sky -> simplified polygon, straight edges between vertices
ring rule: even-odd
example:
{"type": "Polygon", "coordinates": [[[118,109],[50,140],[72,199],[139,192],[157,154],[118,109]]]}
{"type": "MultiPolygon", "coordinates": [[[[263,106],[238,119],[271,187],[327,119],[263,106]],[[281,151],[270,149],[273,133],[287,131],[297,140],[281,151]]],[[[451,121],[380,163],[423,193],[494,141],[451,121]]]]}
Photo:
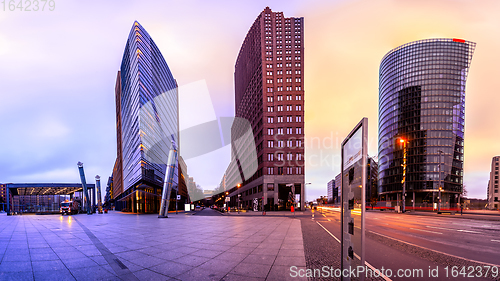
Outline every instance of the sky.
{"type": "MultiPolygon", "coordinates": [[[[283,11],[286,17],[304,17],[304,64],[306,163],[307,201],[327,194],[326,186],[340,171],[340,142],[363,117],[369,118],[369,155],[377,156],[378,88],[378,70],[381,59],[391,49],[412,41],[430,38],[461,38],[477,43],[470,69],[466,90],[465,153],[464,181],[469,197],[485,198],[492,156],[500,155],[500,128],[496,111],[500,103],[500,51],[500,2],[463,0],[403,1],[378,0],[338,1],[327,0],[297,1],[91,1],[53,0],[56,8],[50,12],[48,4],[43,11],[10,11],[8,5],[0,10],[0,183],[56,182],[80,182],[76,162],[83,161],[88,182],[92,183],[95,175],[101,175],[104,186],[111,173],[116,156],[116,131],[114,85],[128,35],[135,19],[139,21],[157,44],[180,86],[203,85],[210,97],[206,105],[207,119],[234,116],[234,64],[245,35],[259,13],[267,6],[276,11],[283,11]]],[[[208,154],[188,160],[188,172],[203,189],[213,189],[218,185],[229,162],[229,150],[228,145],[208,154]]],[[[196,100],[181,99],[181,119],[195,116],[201,122],[196,100]]]]}

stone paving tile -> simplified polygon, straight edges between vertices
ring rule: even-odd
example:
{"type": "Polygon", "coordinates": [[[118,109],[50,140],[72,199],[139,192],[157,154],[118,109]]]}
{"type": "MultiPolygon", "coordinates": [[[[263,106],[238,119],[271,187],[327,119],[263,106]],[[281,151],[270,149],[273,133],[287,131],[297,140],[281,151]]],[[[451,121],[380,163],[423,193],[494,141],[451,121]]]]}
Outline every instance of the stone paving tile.
{"type": "Polygon", "coordinates": [[[149,256],[148,255],[134,251],[130,251],[121,253],[114,254],[121,259],[125,259],[126,260],[131,261],[135,259],[145,258],[149,256]]]}
{"type": "Polygon", "coordinates": [[[252,254],[265,255],[271,255],[276,256],[280,250],[279,248],[258,248],[253,251],[252,250],[252,254]]]}
{"type": "Polygon", "coordinates": [[[304,247],[301,239],[300,242],[288,243],[283,243],[283,246],[282,244],[281,249],[288,250],[304,250],[304,247]]]}
{"type": "Polygon", "coordinates": [[[27,262],[7,261],[3,261],[0,265],[0,272],[31,272],[32,270],[31,262],[27,262]]]}
{"type": "Polygon", "coordinates": [[[31,260],[29,255],[23,254],[13,254],[11,255],[6,255],[4,256],[2,261],[4,262],[8,261],[25,262],[30,262],[31,260]]]}
{"type": "Polygon", "coordinates": [[[275,261],[273,265],[274,266],[290,266],[305,267],[306,265],[305,257],[303,256],[278,256],[275,261]]]}
{"type": "Polygon", "coordinates": [[[176,279],[189,281],[193,280],[200,281],[212,281],[219,280],[225,276],[226,272],[222,272],[214,270],[207,270],[203,268],[197,267],[180,275],[176,277],[176,279]]]}
{"type": "Polygon", "coordinates": [[[229,273],[232,269],[233,269],[241,262],[240,260],[236,261],[232,260],[219,260],[213,259],[204,263],[198,267],[196,267],[205,270],[206,272],[217,271],[223,272],[225,274],[229,273]]]}
{"type": "Polygon", "coordinates": [[[108,263],[103,256],[90,256],[92,257],[88,257],[91,259],[99,265],[104,265],[108,264],[108,263]]]}
{"type": "Polygon", "coordinates": [[[35,248],[50,248],[49,244],[47,243],[29,243],[29,247],[30,249],[35,248]]]}
{"type": "Polygon", "coordinates": [[[90,258],[86,257],[82,257],[84,258],[79,258],[63,259],[63,262],[65,266],[69,269],[77,268],[81,268],[97,266],[98,265],[95,261],[90,258]]]}
{"type": "Polygon", "coordinates": [[[117,279],[115,275],[111,274],[109,271],[104,268],[100,266],[93,266],[95,267],[82,268],[78,268],[70,269],[72,275],[79,281],[96,280],[106,278],[117,279]]]}
{"type": "Polygon", "coordinates": [[[160,253],[164,251],[165,250],[157,247],[148,247],[146,248],[144,248],[136,251],[147,255],[154,255],[160,253]]]}
{"type": "Polygon", "coordinates": [[[199,250],[198,248],[188,247],[182,247],[175,249],[176,252],[180,252],[186,254],[190,254],[195,252],[199,250]]]}
{"type": "Polygon", "coordinates": [[[234,261],[239,263],[240,262],[248,256],[248,254],[226,252],[225,252],[224,253],[212,259],[212,260],[217,261],[223,262],[228,261],[234,261]]]}
{"type": "Polygon", "coordinates": [[[7,249],[4,254],[5,255],[19,255],[17,254],[25,255],[29,255],[30,253],[29,249],[27,248],[17,249],[7,248],[7,249]]]}
{"type": "Polygon", "coordinates": [[[249,254],[255,250],[255,248],[251,247],[235,246],[226,251],[226,252],[233,253],[249,254]]]}
{"type": "Polygon", "coordinates": [[[270,264],[267,265],[261,264],[243,263],[239,263],[230,273],[233,274],[250,277],[261,278],[266,278],[272,265],[270,264]]]}
{"type": "Polygon", "coordinates": [[[34,272],[35,280],[38,281],[43,281],[64,280],[76,280],[71,274],[69,270],[67,269],[61,269],[63,270],[46,271],[42,271],[34,272]]]}
{"type": "Polygon", "coordinates": [[[101,255],[100,251],[93,245],[81,245],[76,247],[77,249],[77,250],[81,251],[84,255],[89,256],[96,256],[101,255]]]}
{"type": "Polygon", "coordinates": [[[258,278],[254,277],[244,276],[233,274],[228,274],[222,278],[221,281],[262,281],[267,280],[264,278],[258,278]]]}
{"type": "Polygon", "coordinates": [[[109,246],[111,247],[107,247],[111,252],[115,254],[118,253],[122,252],[131,251],[128,248],[120,246],[109,246]]]}
{"type": "Polygon", "coordinates": [[[273,265],[274,261],[275,261],[276,257],[275,255],[266,255],[250,254],[241,262],[244,264],[248,263],[251,264],[256,264],[269,265],[273,265]]]}
{"type": "Polygon", "coordinates": [[[151,256],[146,256],[148,255],[144,256],[128,260],[130,261],[130,262],[143,267],[146,268],[150,268],[163,263],[166,261],[163,259],[158,258],[151,256]]]}
{"type": "Polygon", "coordinates": [[[306,269],[306,267],[301,267],[293,268],[293,272],[290,267],[291,266],[284,266],[274,265],[269,273],[268,277],[267,275],[267,280],[308,280],[308,278],[306,277],[299,277],[298,273],[300,269],[306,269]]]}
{"type": "MultiPolygon", "coordinates": [[[[1,272],[0,270],[0,280],[5,281],[25,281],[34,280],[33,277],[33,272],[29,271],[30,272],[1,272]]],[[[51,280],[55,280],[57,279],[53,279],[51,280]]]]}
{"type": "Polygon", "coordinates": [[[146,269],[144,269],[133,273],[139,280],[144,281],[148,281],[167,280],[175,280],[166,276],[153,271],[146,269]]]}
{"type": "Polygon", "coordinates": [[[187,255],[174,260],[173,261],[175,262],[196,267],[206,262],[211,259],[205,257],[201,257],[193,255],[187,255]]]}
{"type": "Polygon", "coordinates": [[[56,253],[59,258],[64,260],[71,259],[87,258],[87,256],[81,252],[73,248],[72,250],[64,252],[56,252],[56,253]]]}
{"type": "Polygon", "coordinates": [[[69,252],[76,251],[77,251],[75,247],[71,246],[67,245],[69,246],[58,246],[54,247],[54,246],[51,247],[52,249],[56,254],[69,252]]]}
{"type": "Polygon", "coordinates": [[[280,249],[278,256],[303,256],[304,254],[304,250],[294,250],[280,249]]]}
{"type": "Polygon", "coordinates": [[[199,250],[193,253],[192,254],[192,255],[209,258],[213,258],[217,256],[218,256],[224,252],[221,251],[207,250],[201,249],[203,250],[199,250]]]}
{"type": "Polygon", "coordinates": [[[61,260],[45,260],[43,261],[32,261],[32,265],[34,273],[35,272],[42,271],[47,271],[60,270],[67,269],[61,260]]]}
{"type": "Polygon", "coordinates": [[[257,249],[266,248],[264,249],[270,248],[274,249],[278,249],[281,247],[283,240],[264,240],[262,243],[257,246],[257,249]]]}
{"type": "Polygon", "coordinates": [[[174,251],[166,251],[159,253],[153,256],[163,259],[168,260],[173,260],[181,257],[187,255],[187,254],[173,250],[174,251]]]}
{"type": "Polygon", "coordinates": [[[167,243],[169,244],[164,244],[156,246],[157,249],[160,249],[165,251],[166,250],[173,250],[178,248],[181,247],[181,246],[177,244],[167,243]]]}
{"type": "Polygon", "coordinates": [[[54,252],[51,248],[38,248],[34,249],[31,249],[29,254],[30,254],[32,262],[33,261],[43,261],[54,260],[58,260],[59,258],[54,252]]]}
{"type": "Polygon", "coordinates": [[[171,277],[175,277],[184,273],[192,269],[193,267],[191,266],[173,262],[169,261],[165,261],[165,263],[156,266],[149,269],[158,273],[171,277]]]}
{"type": "Polygon", "coordinates": [[[126,260],[122,260],[122,263],[132,272],[140,271],[145,269],[145,267],[140,266],[131,262],[126,260]]]}

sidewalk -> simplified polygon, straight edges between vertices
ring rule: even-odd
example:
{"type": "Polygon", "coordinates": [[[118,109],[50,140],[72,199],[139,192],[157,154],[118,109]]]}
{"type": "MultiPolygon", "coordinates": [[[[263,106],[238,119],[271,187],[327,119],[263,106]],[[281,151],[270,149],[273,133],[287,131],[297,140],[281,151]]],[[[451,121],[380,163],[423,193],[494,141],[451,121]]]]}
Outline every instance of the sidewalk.
{"type": "Polygon", "coordinates": [[[41,216],[12,216],[0,215],[0,280],[285,280],[290,279],[290,267],[306,268],[301,225],[299,220],[281,216],[198,216],[185,213],[171,214],[165,219],[158,219],[156,215],[139,215],[111,212],[107,214],[64,216],[55,215],[41,216]]]}

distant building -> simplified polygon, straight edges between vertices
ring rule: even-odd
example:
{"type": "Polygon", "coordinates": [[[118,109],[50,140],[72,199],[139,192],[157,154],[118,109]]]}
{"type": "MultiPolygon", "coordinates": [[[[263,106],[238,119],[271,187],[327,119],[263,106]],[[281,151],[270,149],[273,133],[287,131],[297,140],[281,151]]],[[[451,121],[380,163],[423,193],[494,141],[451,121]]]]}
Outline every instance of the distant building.
{"type": "Polygon", "coordinates": [[[500,156],[495,156],[492,160],[490,175],[490,179],[488,185],[488,194],[487,199],[488,209],[496,210],[500,210],[500,204],[499,200],[500,196],[499,189],[499,174],[500,156]]]}
{"type": "Polygon", "coordinates": [[[214,190],[203,190],[203,195],[204,193],[205,198],[210,197],[213,195],[214,195],[214,190]]]}
{"type": "MultiPolygon", "coordinates": [[[[365,192],[366,196],[366,201],[367,207],[372,200],[378,200],[378,194],[377,190],[378,180],[378,165],[376,161],[371,157],[367,157],[366,180],[365,192]]],[[[361,186],[361,173],[360,169],[355,167],[361,167],[361,163],[362,159],[359,160],[351,166],[354,167],[354,173],[350,184],[353,186],[361,186]]],[[[338,200],[339,204],[341,201],[341,194],[342,190],[341,185],[341,174],[338,174],[335,178],[335,184],[337,188],[338,200]]]]}
{"type": "Polygon", "coordinates": [[[472,210],[484,210],[489,204],[488,205],[488,200],[484,199],[468,198],[464,198],[463,200],[463,204],[464,208],[472,210]]]}
{"type": "Polygon", "coordinates": [[[246,131],[245,122],[235,122],[231,128],[232,158],[220,186],[229,192],[230,205],[248,207],[258,202],[259,207],[286,209],[291,207],[292,189],[303,210],[305,196],[304,129],[304,18],[284,17],[283,12],[274,12],[267,6],[258,16],[250,28],[240,49],[236,62],[234,75],[235,85],[235,117],[249,121],[254,142],[238,141],[237,137],[246,131]],[[257,163],[253,163],[246,154],[256,150],[257,163]],[[235,152],[242,152],[241,156],[235,152]]]}
{"type": "Polygon", "coordinates": [[[5,203],[6,205],[6,185],[4,184],[0,184],[0,204],[2,204],[0,207],[0,211],[1,210],[5,211],[7,206],[3,205],[5,203]]]}
{"type": "Polygon", "coordinates": [[[335,185],[337,188],[337,193],[338,203],[342,202],[341,201],[342,196],[341,179],[341,174],[339,173],[335,178],[335,185]]]}
{"type": "Polygon", "coordinates": [[[411,201],[415,197],[416,207],[437,207],[439,193],[441,193],[441,208],[456,207],[463,189],[465,102],[465,90],[467,77],[476,43],[459,39],[443,38],[445,39],[428,39],[411,42],[393,49],[382,58],[379,71],[379,132],[378,137],[379,193],[385,201],[395,201],[401,198],[405,181],[406,198],[405,205],[410,207],[411,201]],[[404,168],[406,173],[404,182],[403,173],[404,168]],[[442,186],[442,192],[438,191],[442,186]]]}
{"type": "Polygon", "coordinates": [[[335,182],[336,181],[332,180],[327,183],[327,197],[328,203],[332,203],[334,202],[334,198],[335,182]]]}
{"type": "Polygon", "coordinates": [[[327,199],[329,204],[335,204],[340,203],[340,196],[339,185],[336,184],[336,180],[334,179],[333,179],[327,183],[327,199]]]}

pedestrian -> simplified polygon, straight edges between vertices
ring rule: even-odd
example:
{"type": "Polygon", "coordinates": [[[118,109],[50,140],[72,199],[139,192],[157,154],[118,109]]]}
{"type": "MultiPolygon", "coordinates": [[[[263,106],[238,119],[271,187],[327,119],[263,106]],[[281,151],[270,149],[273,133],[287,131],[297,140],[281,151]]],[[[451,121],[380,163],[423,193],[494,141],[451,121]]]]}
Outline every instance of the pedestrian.
{"type": "Polygon", "coordinates": [[[463,215],[463,204],[461,204],[460,207],[461,211],[461,215],[463,215]]]}

